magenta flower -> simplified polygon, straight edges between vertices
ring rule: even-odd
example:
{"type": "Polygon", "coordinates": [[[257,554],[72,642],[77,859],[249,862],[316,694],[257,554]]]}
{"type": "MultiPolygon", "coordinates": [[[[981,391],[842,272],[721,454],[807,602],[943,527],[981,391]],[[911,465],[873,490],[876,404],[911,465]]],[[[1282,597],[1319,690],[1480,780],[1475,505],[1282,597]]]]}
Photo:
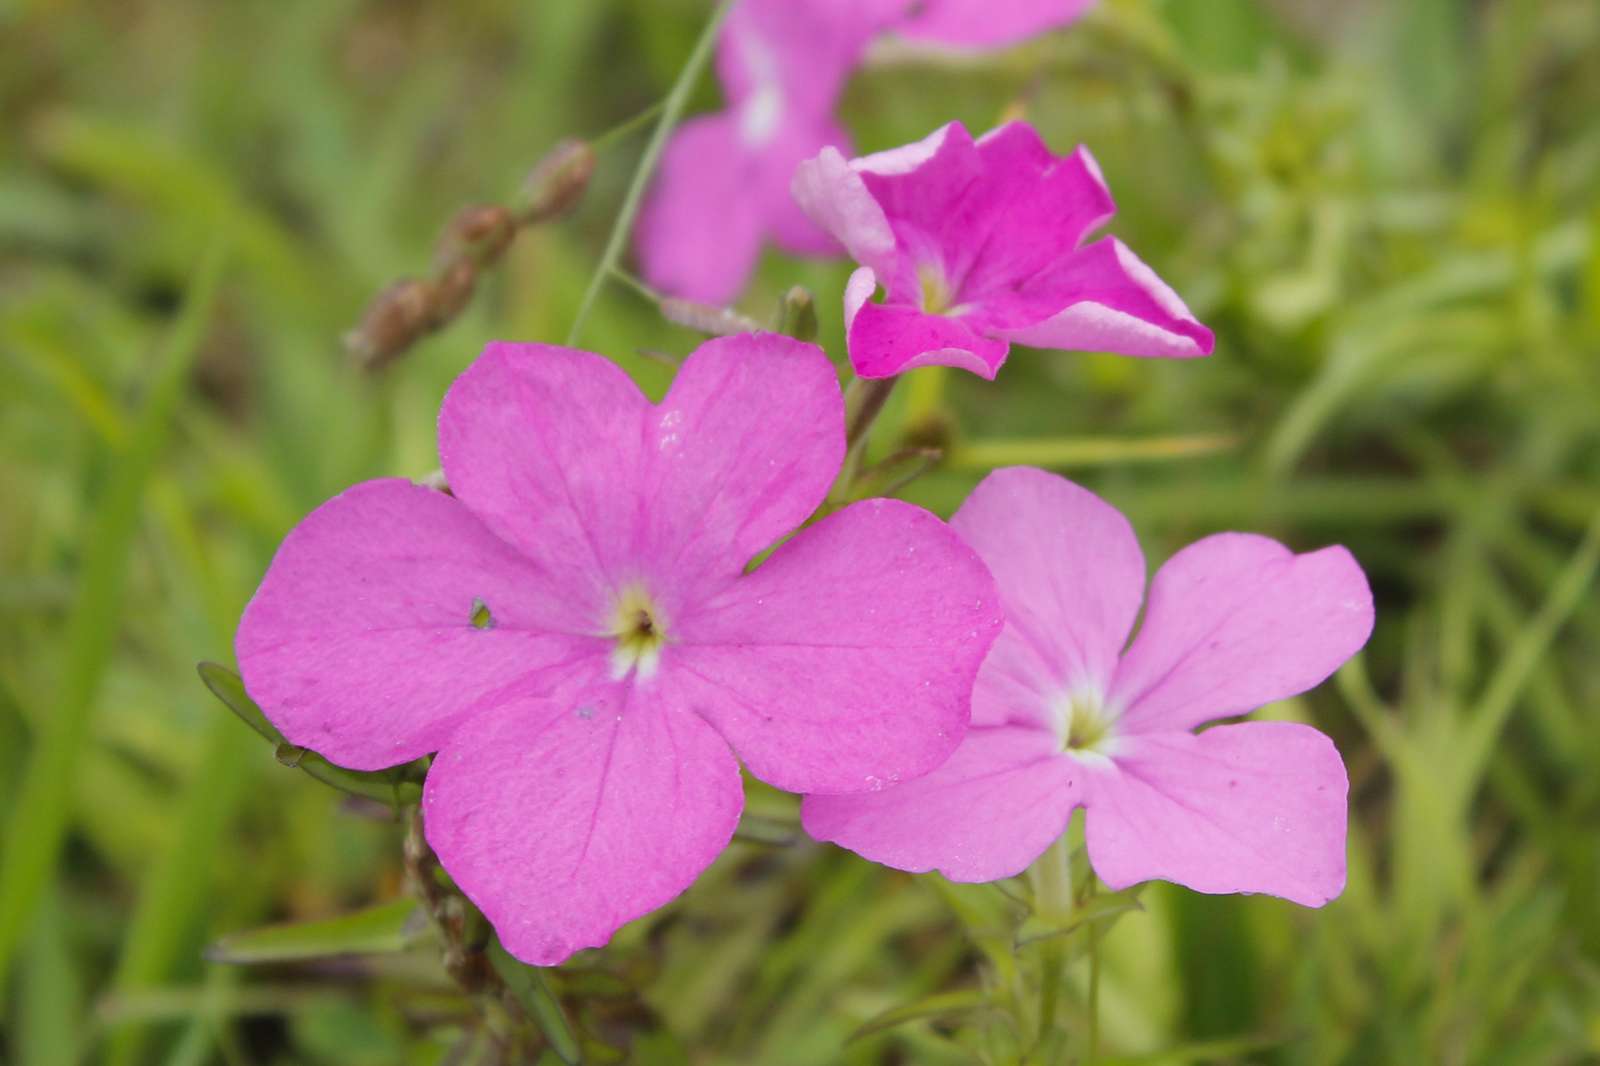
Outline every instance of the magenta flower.
{"type": "Polygon", "coordinates": [[[358,484],[315,510],[287,536],[241,622],[235,645],[247,689],[287,738],[354,769],[384,768],[436,751],[423,794],[426,835],[448,872],[495,926],[508,950],[528,963],[553,964],[678,895],[731,839],[743,802],[737,754],[756,777],[793,792],[854,792],[917,776],[942,763],[964,735],[977,668],[1001,626],[993,581],[972,550],[931,513],[891,499],[859,502],[796,534],[749,574],[747,562],[806,520],[823,500],[844,456],[843,407],[835,373],[820,349],[776,335],[749,335],[711,341],[688,358],[662,404],[652,405],[617,367],[597,355],[553,346],[493,344],[449,389],[439,417],[439,451],[453,497],[394,478],[358,484]]]}
{"type": "Polygon", "coordinates": [[[637,246],[643,276],[658,289],[690,299],[721,305],[735,298],[755,267],[763,241],[770,238],[787,251],[803,255],[835,254],[839,246],[800,211],[788,192],[795,166],[827,145],[848,145],[848,137],[832,116],[836,98],[873,34],[904,4],[902,0],[745,0],[731,12],[718,40],[717,67],[728,100],[727,110],[685,122],[674,134],[661,159],[660,172],[639,222],[637,246]]]}
{"type": "Polygon", "coordinates": [[[1114,214],[1114,204],[1093,158],[1084,147],[1065,158],[1054,157],[1029,125],[1015,121],[975,141],[960,123],[950,123],[919,143],[849,161],[831,147],[801,165],[793,181],[793,195],[809,215],[840,240],[861,266],[851,277],[844,294],[849,353],[858,376],[886,378],[920,365],[955,365],[992,380],[1013,341],[1036,347],[1109,351],[1138,356],[1193,357],[1211,353],[1213,334],[1194,319],[1180,298],[1121,242],[1109,237],[1084,245],[1084,238],[1114,214]],[[868,301],[881,283],[888,291],[882,303],[868,301]]]}
{"type": "Polygon", "coordinates": [[[1031,468],[1012,468],[987,476],[951,522],[995,573],[1008,623],[978,676],[968,737],[948,763],[926,776],[868,797],[808,796],[802,814],[808,832],[893,867],[919,872],[936,868],[955,881],[989,881],[1020,873],[1064,832],[1074,808],[1085,806],[1088,856],[1097,875],[1114,890],[1148,879],[1168,879],[1202,892],[1263,892],[1318,907],[1344,888],[1347,780],[1338,752],[1324,735],[1304,724],[1251,722],[1194,729],[1317,686],[1365,643],[1374,621],[1370,590],[1355,559],[1338,546],[1299,556],[1265,537],[1232,532],[1204,538],[1171,557],[1152,581],[1138,636],[1122,651],[1141,606],[1146,567],[1133,532],[1120,512],[1065,479],[1031,468]]]}
{"type": "Polygon", "coordinates": [[[894,25],[894,31],[908,38],[961,48],[982,49],[1012,44],[1075,20],[1091,7],[1095,0],[1006,0],[1002,4],[989,0],[921,0],[905,18],[894,25]]]}

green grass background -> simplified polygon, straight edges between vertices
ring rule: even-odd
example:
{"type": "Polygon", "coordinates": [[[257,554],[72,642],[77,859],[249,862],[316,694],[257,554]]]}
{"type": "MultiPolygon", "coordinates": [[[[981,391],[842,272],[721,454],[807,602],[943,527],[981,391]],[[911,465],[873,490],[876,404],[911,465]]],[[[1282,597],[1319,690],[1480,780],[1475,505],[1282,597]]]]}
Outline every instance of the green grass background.
{"type": "MultiPolygon", "coordinates": [[[[980,130],[1020,106],[1058,150],[1091,145],[1121,205],[1113,226],[1219,333],[1211,360],[1182,363],[1018,351],[994,386],[964,375],[914,375],[889,406],[876,449],[905,438],[944,445],[948,461],[905,494],[947,514],[992,461],[1054,464],[1131,514],[1153,561],[1211,530],[1256,529],[1304,548],[1341,541],[1368,567],[1380,608],[1372,645],[1332,683],[1266,713],[1314,722],[1337,739],[1353,779],[1349,890],[1326,910],[1157,888],[1109,934],[1100,1008],[1107,1062],[1562,1063],[1600,1062],[1600,539],[1600,6],[1590,0],[1110,0],[1078,27],[981,60],[944,64],[884,53],[852,80],[840,112],[865,150],[904,143],[955,117],[980,130]]],[[[642,146],[641,134],[608,145],[579,214],[523,236],[462,318],[377,377],[350,368],[338,340],[379,285],[426,267],[434,234],[460,204],[506,198],[556,138],[600,133],[663,96],[708,11],[690,0],[417,3],[413,0],[0,0],[0,976],[0,1060],[13,1063],[433,1063],[456,1047],[461,1016],[430,943],[341,966],[244,969],[201,961],[217,936],[274,920],[320,918],[400,895],[399,826],[346,812],[335,793],[286,768],[196,682],[196,659],[229,660],[233,625],[280,537],[304,512],[354,480],[434,468],[433,420],[442,391],[488,338],[556,341],[565,334],[642,146]]],[[[984,1024],[969,1017],[925,1020],[844,1043],[862,1021],[900,1002],[979,985],[985,898],[804,845],[737,844],[688,894],[561,979],[574,1000],[608,1004],[604,1026],[643,1063],[966,1063],[984,1024]]],[[[697,340],[623,285],[609,286],[583,336],[658,393],[671,371],[639,351],[687,352],[697,340]]],[[[838,357],[843,265],[770,257],[740,307],[763,318],[795,281],[817,292],[824,341],[838,357]]],[[[716,106],[711,78],[692,106],[716,106]]]]}

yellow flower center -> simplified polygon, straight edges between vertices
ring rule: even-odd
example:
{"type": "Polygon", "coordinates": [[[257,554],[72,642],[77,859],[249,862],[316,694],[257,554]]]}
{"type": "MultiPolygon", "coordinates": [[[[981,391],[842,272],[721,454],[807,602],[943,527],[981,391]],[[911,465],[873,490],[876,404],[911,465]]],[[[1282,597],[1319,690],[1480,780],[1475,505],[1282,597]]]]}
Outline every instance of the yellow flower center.
{"type": "Polygon", "coordinates": [[[1107,713],[1101,694],[1092,690],[1082,690],[1059,698],[1055,706],[1062,752],[1082,755],[1106,753],[1106,746],[1112,735],[1113,717],[1107,713]]]}
{"type": "Polygon", "coordinates": [[[917,273],[921,294],[922,310],[930,314],[943,314],[950,309],[950,303],[953,295],[942,270],[935,265],[923,264],[918,267],[917,273]]]}
{"type": "Polygon", "coordinates": [[[609,633],[616,641],[611,657],[612,676],[619,680],[632,672],[639,680],[646,680],[653,676],[658,668],[661,649],[667,639],[663,616],[646,591],[640,585],[632,585],[621,591],[613,612],[609,633]]]}

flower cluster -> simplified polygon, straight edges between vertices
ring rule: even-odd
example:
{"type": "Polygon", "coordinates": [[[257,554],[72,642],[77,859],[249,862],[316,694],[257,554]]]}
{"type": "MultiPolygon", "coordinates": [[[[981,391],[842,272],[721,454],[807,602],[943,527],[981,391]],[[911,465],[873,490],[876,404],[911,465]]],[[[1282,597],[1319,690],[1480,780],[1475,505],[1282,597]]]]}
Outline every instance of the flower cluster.
{"type": "Polygon", "coordinates": [[[638,250],[645,279],[667,294],[715,304],[727,303],[745,285],[766,239],[797,255],[827,255],[837,251],[835,240],[808,220],[788,195],[796,165],[826,147],[848,147],[848,137],[833,115],[842,88],[874,39],[888,33],[941,48],[976,49],[1007,45],[1077,18],[1093,0],[1014,0],[998,5],[980,0],[742,0],[732,9],[718,40],[717,69],[727,100],[726,110],[682,124],[667,147],[656,183],[639,224],[638,250]]]}
{"type": "MultiPolygon", "coordinates": [[[[1088,859],[1114,889],[1159,877],[1205,892],[1265,892],[1317,907],[1343,889],[1347,777],[1331,741],[1308,726],[1279,721],[1210,725],[1317,686],[1367,641],[1373,598],[1360,568],[1342,547],[1297,554],[1267,537],[1224,532],[1178,551],[1151,579],[1130,524],[1113,507],[1065,479],[1030,467],[995,471],[947,523],[919,507],[886,498],[825,507],[847,455],[844,403],[834,368],[822,349],[782,335],[750,333],[709,341],[688,357],[659,404],[603,356],[550,345],[492,343],[446,393],[437,436],[447,492],[392,478],[359,484],[318,508],[287,535],[240,623],[235,646],[247,690],[287,739],[354,770],[378,770],[432,754],[421,799],[427,844],[516,957],[552,965],[680,894],[732,839],[745,796],[740,771],[804,797],[801,822],[810,834],[891,866],[975,882],[1010,877],[1030,867],[1084,807],[1088,859]]],[[[861,263],[844,293],[851,364],[863,379],[941,363],[993,378],[1012,343],[1183,358],[1210,353],[1213,336],[1154,273],[1113,237],[1085,243],[1114,207],[1088,150],[1058,158],[1021,122],[975,139],[956,123],[915,144],[851,161],[827,143],[832,96],[867,40],[890,24],[911,35],[989,44],[1077,12],[1083,3],[1019,4],[1003,18],[980,18],[966,2],[788,3],[749,0],[733,13],[721,59],[735,109],[685,128],[674,151],[682,168],[736,144],[768,153],[749,171],[700,185],[670,165],[649,238],[681,250],[702,225],[672,190],[681,182],[724,222],[730,250],[775,220],[798,241],[807,215],[861,263]],[[795,204],[763,200],[795,167],[795,204]]],[[[729,262],[717,285],[734,285],[747,265],[729,262]]]]}

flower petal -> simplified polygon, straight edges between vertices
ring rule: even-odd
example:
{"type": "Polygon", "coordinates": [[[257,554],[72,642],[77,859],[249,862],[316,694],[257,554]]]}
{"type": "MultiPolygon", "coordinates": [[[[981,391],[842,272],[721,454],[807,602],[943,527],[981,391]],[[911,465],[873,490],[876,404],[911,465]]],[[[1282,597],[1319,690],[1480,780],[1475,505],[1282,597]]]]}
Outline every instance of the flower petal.
{"type": "Polygon", "coordinates": [[[676,898],[727,845],[737,824],[744,796],[737,764],[722,738],[696,716],[653,702],[634,686],[620,685],[584,692],[559,701],[539,700],[508,705],[466,723],[434,761],[426,781],[423,803],[426,838],[452,878],[493,924],[509,953],[532,965],[555,965],[582,948],[604,945],[618,927],[676,898]]]}
{"type": "Polygon", "coordinates": [[[835,369],[820,348],[778,334],[747,334],[708,341],[688,357],[645,430],[645,447],[651,464],[644,501],[638,503],[646,527],[639,550],[655,580],[676,583],[680,603],[694,598],[709,578],[730,579],[740,574],[750,559],[801,524],[824,500],[845,455],[844,405],[835,369]]]}
{"type": "Polygon", "coordinates": [[[982,0],[926,0],[911,17],[897,24],[894,29],[903,36],[963,48],[979,49],[1000,47],[1018,42],[1076,19],[1091,6],[1094,0],[1010,0],[999,4],[982,0]]]}
{"type": "Polygon", "coordinates": [[[1309,726],[1280,722],[1253,722],[1215,727],[1200,734],[1164,733],[1121,738],[1112,765],[1094,769],[1088,780],[1087,849],[1096,874],[1114,891],[1150,879],[1169,880],[1206,893],[1262,892],[1316,907],[1337,896],[1344,887],[1347,779],[1340,757],[1329,739],[1309,726]]]}
{"type": "Polygon", "coordinates": [[[1018,727],[974,728],[947,762],[926,775],[881,791],[859,795],[807,795],[802,807],[802,825],[815,839],[840,845],[875,862],[916,873],[936,869],[952,880],[966,882],[992,881],[1021,873],[1064,831],[1072,812],[1082,800],[1081,774],[1076,763],[1058,754],[1052,737],[1042,730],[1018,727]]]}
{"type": "Polygon", "coordinates": [[[1010,344],[976,333],[958,317],[928,314],[904,304],[867,303],[861,304],[850,323],[848,335],[848,352],[855,372],[862,378],[886,378],[920,366],[938,365],[957,367],[992,381],[1007,356],[1010,344]]]}
{"type": "Polygon", "coordinates": [[[1043,682],[1038,668],[1048,671],[1049,689],[1035,695],[1040,699],[1088,687],[1101,692],[1110,681],[1139,610],[1144,588],[1145,565],[1138,541],[1126,518],[1103,500],[1065,478],[1029,466],[996,470],[981,482],[951,520],[952,527],[975,549],[994,575],[1006,614],[1007,628],[1036,653],[1030,659],[1019,650],[995,664],[996,694],[1007,685],[1043,682]]]}
{"type": "Polygon", "coordinates": [[[1210,720],[1238,715],[1309,689],[1328,677],[1366,642],[1373,625],[1372,595],[1360,566],[1343,547],[1331,547],[1300,556],[1268,537],[1226,532],[1203,539],[1175,554],[1154,576],[1142,628],[1118,668],[1108,697],[1113,707],[1125,708],[1117,729],[1123,733],[1180,731],[1210,720]]]}
{"type": "Polygon", "coordinates": [[[1136,356],[1185,358],[1210,354],[1214,346],[1213,333],[1194,318],[1177,294],[1117,239],[1108,237],[1085,247],[1041,271],[1010,295],[986,295],[983,300],[983,330],[1019,343],[1039,348],[1111,352],[1136,356]]]}
{"type": "Polygon", "coordinates": [[[682,623],[662,655],[661,682],[685,686],[686,702],[717,727],[755,775],[782,789],[800,792],[860,792],[926,773],[950,755],[967,727],[974,676],[1002,624],[994,584],[978,558],[944,523],[922,509],[891,499],[858,502],[792,538],[759,567],[682,623]]]}
{"type": "Polygon", "coordinates": [[[430,489],[394,479],[361,483],[317,508],[287,535],[239,624],[235,649],[247,690],[285,737],[346,767],[368,770],[391,766],[439,749],[462,718],[546,685],[552,670],[575,659],[605,655],[601,642],[551,632],[570,628],[586,605],[572,602],[542,573],[492,533],[457,500],[430,489]],[[472,621],[480,599],[492,618],[492,628],[480,629],[472,621]]]}
{"type": "Polygon", "coordinates": [[[591,353],[550,345],[495,342],[453,383],[442,404],[438,428],[441,461],[452,492],[488,526],[566,588],[571,599],[594,606],[592,625],[601,618],[619,583],[634,576],[645,419],[651,407],[629,378],[610,361],[591,353]]]}
{"type": "Polygon", "coordinates": [[[853,259],[887,277],[893,276],[895,265],[895,238],[883,209],[873,197],[859,174],[836,147],[825,147],[816,157],[800,163],[792,176],[791,193],[796,203],[816,223],[840,242],[853,259]]]}
{"type": "Polygon", "coordinates": [[[763,208],[787,189],[787,175],[782,175],[772,195],[759,188],[769,169],[758,152],[745,144],[739,136],[740,119],[728,112],[686,121],[673,134],[661,157],[659,172],[639,218],[636,243],[642,274],[651,285],[673,295],[720,306],[737,297],[757,263],[765,226],[763,208]]]}

